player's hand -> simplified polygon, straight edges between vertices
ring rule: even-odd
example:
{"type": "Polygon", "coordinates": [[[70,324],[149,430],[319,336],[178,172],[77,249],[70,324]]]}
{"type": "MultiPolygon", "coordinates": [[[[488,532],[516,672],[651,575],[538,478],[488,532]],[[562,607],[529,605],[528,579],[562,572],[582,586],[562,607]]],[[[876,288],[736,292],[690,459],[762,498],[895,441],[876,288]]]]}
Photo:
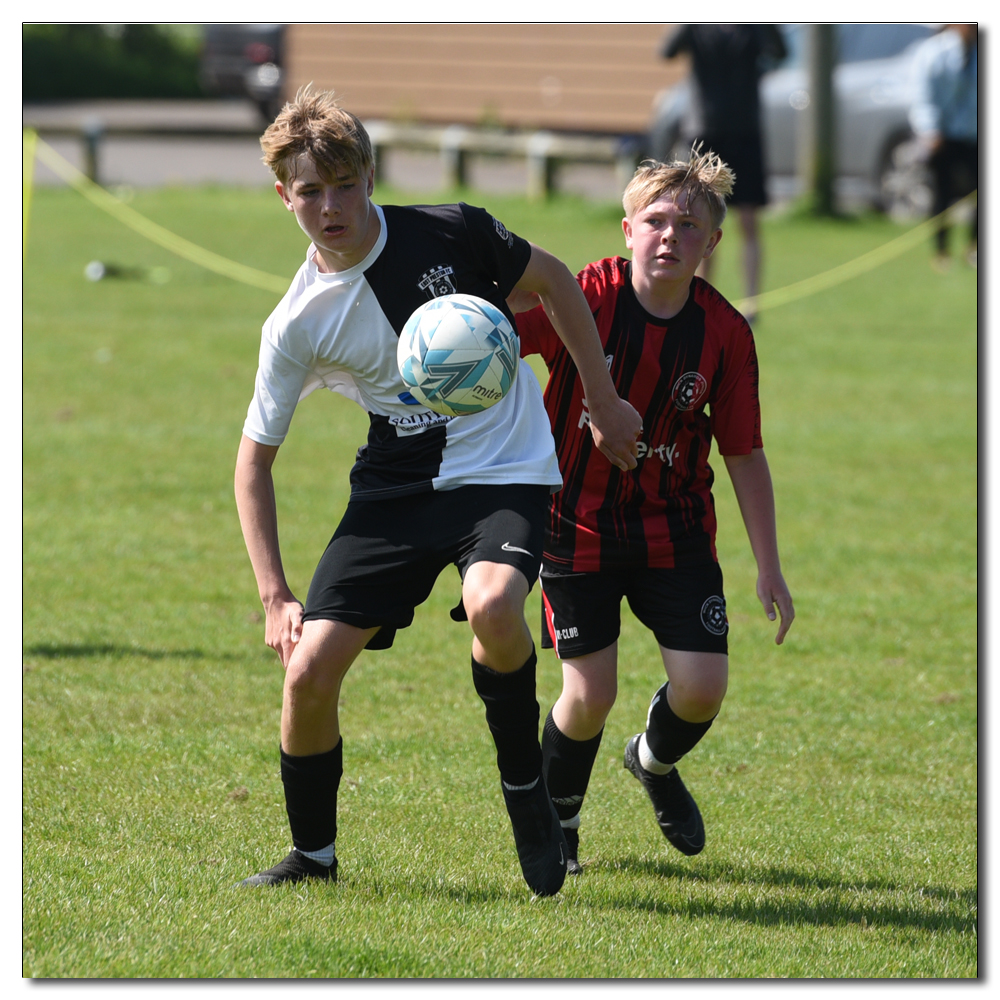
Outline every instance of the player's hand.
{"type": "Polygon", "coordinates": [[[795,617],[795,613],[792,600],[787,586],[781,574],[777,572],[772,579],[762,575],[758,578],[757,587],[757,595],[769,620],[774,621],[780,616],[780,623],[775,639],[775,643],[781,645],[795,617]]]}
{"type": "Polygon", "coordinates": [[[597,447],[615,466],[624,471],[632,470],[637,467],[638,440],[642,432],[642,418],[632,405],[616,395],[612,395],[607,403],[598,407],[590,406],[590,425],[593,438],[597,447]]]}
{"type": "Polygon", "coordinates": [[[292,598],[272,601],[266,608],[265,643],[277,652],[283,668],[287,669],[290,658],[302,634],[302,626],[303,606],[298,601],[292,598]]]}

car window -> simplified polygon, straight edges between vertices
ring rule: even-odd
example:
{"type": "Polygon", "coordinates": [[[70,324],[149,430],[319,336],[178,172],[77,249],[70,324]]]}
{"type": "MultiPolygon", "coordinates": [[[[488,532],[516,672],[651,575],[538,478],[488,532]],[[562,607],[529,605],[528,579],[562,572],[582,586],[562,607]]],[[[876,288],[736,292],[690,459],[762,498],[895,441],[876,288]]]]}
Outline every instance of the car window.
{"type": "MultiPolygon", "coordinates": [[[[837,24],[837,63],[849,63],[888,58],[898,55],[911,44],[932,34],[934,29],[927,24],[905,23],[869,24],[837,24]]],[[[780,27],[789,53],[780,68],[805,66],[808,35],[803,24],[780,24],[780,27]]]]}
{"type": "Polygon", "coordinates": [[[849,63],[880,59],[890,58],[899,54],[914,42],[930,36],[933,29],[927,25],[907,23],[894,23],[890,24],[844,24],[838,25],[837,37],[838,63],[849,63]]]}
{"type": "Polygon", "coordinates": [[[782,68],[794,67],[803,65],[805,60],[805,53],[806,33],[802,25],[798,24],[778,24],[786,45],[787,53],[786,59],[780,64],[782,68]]]}

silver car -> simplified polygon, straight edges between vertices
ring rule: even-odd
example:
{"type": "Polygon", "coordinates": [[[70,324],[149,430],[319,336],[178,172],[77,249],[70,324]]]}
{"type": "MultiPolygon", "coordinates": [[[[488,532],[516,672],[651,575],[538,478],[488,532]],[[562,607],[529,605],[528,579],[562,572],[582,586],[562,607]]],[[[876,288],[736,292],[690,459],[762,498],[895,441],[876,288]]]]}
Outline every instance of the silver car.
{"type": "MultiPolygon", "coordinates": [[[[891,24],[836,24],[837,64],[834,72],[835,118],[838,176],[859,182],[871,206],[899,217],[926,215],[932,202],[927,170],[907,118],[916,94],[912,69],[916,49],[935,29],[929,24],[899,23],[891,24]]],[[[809,104],[805,25],[780,25],[789,52],[783,63],[761,75],[760,88],[766,171],[770,177],[790,177],[796,174],[798,121],[809,104]]],[[[687,80],[657,97],[649,136],[650,154],[661,160],[680,154],[691,133],[691,80],[687,80]]]]}

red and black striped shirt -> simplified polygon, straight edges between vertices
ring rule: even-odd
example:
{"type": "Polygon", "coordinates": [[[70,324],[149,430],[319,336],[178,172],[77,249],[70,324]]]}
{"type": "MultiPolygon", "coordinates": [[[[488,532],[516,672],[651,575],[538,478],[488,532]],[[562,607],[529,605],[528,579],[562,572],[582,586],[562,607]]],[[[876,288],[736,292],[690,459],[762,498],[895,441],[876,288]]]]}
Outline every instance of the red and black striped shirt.
{"type": "Polygon", "coordinates": [[[644,417],[637,469],[625,473],[616,468],[596,449],[588,426],[589,416],[576,367],[541,307],[517,316],[522,355],[541,353],[551,374],[544,396],[565,484],[552,498],[545,550],[547,568],[589,573],[632,566],[668,567],[692,565],[717,558],[715,545],[716,519],[711,488],[715,477],[708,460],[713,436],[722,455],[741,455],[761,446],[757,358],[751,329],[742,315],[711,286],[696,276],[685,306],[669,321],[652,316],[639,303],[631,285],[631,262],[617,256],[588,265],[577,277],[594,316],[616,390],[644,417]]]}

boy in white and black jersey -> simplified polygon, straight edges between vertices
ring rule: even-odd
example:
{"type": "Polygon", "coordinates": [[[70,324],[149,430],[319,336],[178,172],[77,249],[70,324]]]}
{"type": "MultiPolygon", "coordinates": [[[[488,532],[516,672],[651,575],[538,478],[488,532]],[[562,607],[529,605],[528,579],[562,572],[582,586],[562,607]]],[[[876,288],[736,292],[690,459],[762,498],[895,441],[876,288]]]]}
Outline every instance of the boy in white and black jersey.
{"type": "Polygon", "coordinates": [[[266,642],[277,651],[285,671],[281,726],[281,772],[294,849],[278,865],[243,881],[246,886],[336,877],[337,792],[343,768],[338,706],[343,676],[363,649],[388,648],[429,594],[441,569],[453,562],[462,575],[462,601],[452,617],[467,618],[473,630],[472,673],[496,747],[502,786],[524,878],[537,894],[557,893],[565,874],[565,842],[541,775],[534,646],[523,613],[524,601],[538,574],[547,497],[561,482],[539,385],[525,365],[505,399],[483,413],[449,419],[425,410],[409,395],[396,367],[397,338],[410,313],[428,299],[454,291],[481,295],[509,314],[504,300],[515,288],[539,293],[587,385],[597,446],[620,469],[633,468],[640,418],[614,391],[589,308],[569,270],[549,254],[510,233],[485,211],[464,205],[383,208],[373,203],[374,167],[370,142],[360,121],[337,106],[332,93],[304,89],[286,106],[260,140],[278,193],[313,243],[288,292],[264,325],[256,385],[237,459],[236,492],[241,524],[266,614],[266,642]],[[271,468],[298,401],[320,386],[346,395],[370,413],[370,432],[352,470],[349,506],[317,568],[304,606],[294,597],[282,570],[271,468]]]}

